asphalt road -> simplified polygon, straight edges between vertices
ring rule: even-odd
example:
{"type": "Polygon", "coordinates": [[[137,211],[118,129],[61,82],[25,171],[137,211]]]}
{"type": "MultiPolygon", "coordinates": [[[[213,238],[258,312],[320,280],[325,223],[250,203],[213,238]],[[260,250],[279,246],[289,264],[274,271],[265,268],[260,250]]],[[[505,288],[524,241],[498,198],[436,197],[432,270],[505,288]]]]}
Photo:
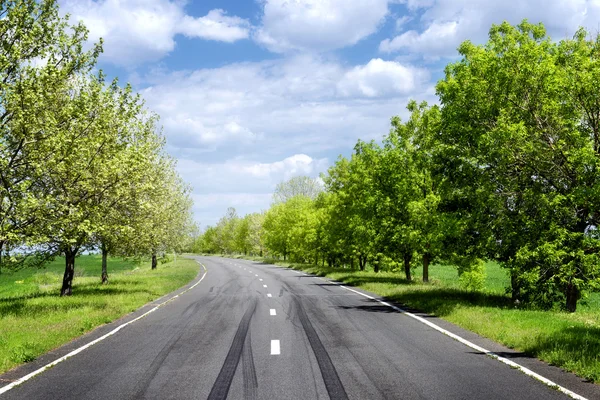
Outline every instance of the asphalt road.
{"type": "Polygon", "coordinates": [[[198,257],[208,270],[204,280],[197,286],[145,317],[129,325],[113,335],[0,396],[1,399],[361,399],[563,399],[567,396],[407,316],[327,281],[286,269],[240,260],[198,257]]]}

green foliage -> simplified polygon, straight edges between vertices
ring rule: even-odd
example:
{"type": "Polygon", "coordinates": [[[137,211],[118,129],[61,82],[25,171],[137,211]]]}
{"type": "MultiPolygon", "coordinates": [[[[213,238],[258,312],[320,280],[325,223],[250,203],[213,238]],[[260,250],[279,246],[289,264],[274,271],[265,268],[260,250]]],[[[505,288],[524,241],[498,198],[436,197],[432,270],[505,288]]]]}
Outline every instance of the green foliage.
{"type": "Polygon", "coordinates": [[[547,37],[543,26],[525,22],[513,27],[507,23],[492,27],[488,44],[478,47],[467,41],[458,48],[464,59],[447,67],[445,79],[438,83],[437,89],[442,105],[443,132],[440,136],[440,145],[444,151],[446,173],[452,176],[453,196],[462,197],[463,205],[456,210],[469,216],[479,235],[478,242],[486,245],[488,254],[503,262],[513,275],[512,286],[513,299],[537,303],[545,308],[560,300],[568,311],[574,311],[582,290],[597,288],[600,277],[600,267],[597,261],[600,248],[597,235],[600,182],[597,173],[600,147],[597,92],[591,82],[600,73],[599,38],[589,40],[586,31],[580,30],[573,39],[555,43],[547,37]]]}
{"type": "Polygon", "coordinates": [[[181,249],[192,227],[190,191],[175,172],[175,164],[164,152],[164,141],[157,127],[157,118],[145,109],[140,97],[134,94],[130,86],[120,87],[117,80],[107,84],[102,73],[92,74],[102,43],[86,51],[87,29],[81,24],[69,26],[68,18],[60,16],[55,0],[20,0],[13,2],[1,2],[0,45],[0,145],[0,270],[36,265],[59,254],[66,255],[64,283],[60,294],[70,295],[76,255],[84,248],[100,248],[105,252],[125,254],[150,254],[181,249]],[[8,255],[10,249],[18,249],[18,254],[8,255]]]}
{"type": "Polygon", "coordinates": [[[479,291],[484,289],[485,281],[486,278],[484,264],[483,260],[478,260],[467,269],[461,270],[459,268],[459,281],[463,289],[470,291],[479,291]]]}

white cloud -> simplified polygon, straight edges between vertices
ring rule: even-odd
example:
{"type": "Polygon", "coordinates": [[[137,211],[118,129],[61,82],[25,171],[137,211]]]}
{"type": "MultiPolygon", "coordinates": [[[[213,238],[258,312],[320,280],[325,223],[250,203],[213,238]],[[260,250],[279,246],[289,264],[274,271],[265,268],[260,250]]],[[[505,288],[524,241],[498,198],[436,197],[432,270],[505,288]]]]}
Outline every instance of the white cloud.
{"type": "Polygon", "coordinates": [[[97,42],[100,37],[104,39],[104,52],[102,56],[105,60],[116,64],[129,66],[160,59],[175,48],[175,36],[179,34],[194,38],[231,42],[249,37],[249,22],[234,16],[228,16],[220,9],[210,11],[206,16],[196,18],[185,14],[182,1],[161,0],[64,0],[61,3],[61,11],[71,14],[74,21],[82,20],[90,31],[90,41],[97,42]]]}
{"type": "Polygon", "coordinates": [[[417,13],[421,13],[420,21],[422,26],[422,30],[408,30],[394,37],[383,40],[380,44],[380,51],[385,53],[402,52],[423,56],[427,58],[451,57],[457,54],[456,49],[461,42],[467,39],[477,43],[486,42],[488,31],[491,25],[506,20],[515,25],[525,18],[534,23],[543,22],[551,36],[556,39],[572,36],[579,26],[588,27],[593,33],[597,30],[600,17],[600,2],[596,0],[538,0],[522,1],[490,0],[433,0],[429,1],[407,0],[407,7],[417,13]]]}
{"type": "Polygon", "coordinates": [[[375,32],[384,19],[388,14],[388,0],[261,0],[264,11],[261,27],[256,31],[255,39],[269,49],[276,52],[286,52],[296,50],[325,51],[352,45],[375,32]]]}
{"type": "Polygon", "coordinates": [[[180,159],[177,167],[182,176],[196,188],[196,193],[272,193],[277,183],[289,179],[294,176],[316,176],[328,167],[328,160],[324,158],[317,159],[304,154],[296,154],[280,160],[269,162],[243,160],[235,158],[222,162],[213,163],[188,159],[180,159]]]}
{"type": "Polygon", "coordinates": [[[320,58],[303,56],[263,62],[234,64],[219,68],[180,73],[162,73],[147,77],[150,86],[141,91],[150,108],[161,115],[170,148],[179,156],[195,157],[199,153],[227,151],[229,157],[235,154],[262,154],[272,158],[292,153],[321,154],[331,150],[350,149],[358,138],[379,138],[389,130],[389,117],[402,112],[409,97],[432,99],[430,95],[426,95],[428,75],[421,69],[391,61],[375,59],[364,65],[349,68],[320,58]]]}
{"type": "Polygon", "coordinates": [[[269,163],[259,163],[242,166],[241,170],[257,178],[272,177],[277,177],[278,181],[287,180],[293,176],[302,175],[312,175],[316,172],[322,172],[327,165],[327,159],[315,160],[304,154],[297,154],[280,161],[269,163]]]}
{"type": "Polygon", "coordinates": [[[239,40],[248,38],[249,32],[249,22],[238,17],[232,17],[226,16],[224,10],[216,9],[211,11],[204,17],[196,18],[185,15],[181,21],[177,31],[189,37],[194,37],[231,43],[239,40]]]}
{"type": "Polygon", "coordinates": [[[195,188],[193,196],[195,206],[194,210],[196,218],[203,226],[214,225],[225,212],[228,207],[235,207],[240,215],[267,209],[271,203],[273,190],[278,183],[294,176],[303,175],[315,177],[321,172],[325,171],[328,166],[328,159],[316,159],[304,154],[297,154],[269,163],[233,159],[220,163],[208,163],[191,160],[179,160],[178,169],[183,178],[195,188]]]}
{"type": "Polygon", "coordinates": [[[405,94],[409,94],[422,85],[429,77],[425,71],[414,67],[407,67],[397,62],[391,61],[386,61],[379,59],[372,59],[367,65],[355,67],[346,73],[342,80],[338,84],[338,88],[343,95],[348,96],[355,96],[378,97],[390,95],[405,94]]]}

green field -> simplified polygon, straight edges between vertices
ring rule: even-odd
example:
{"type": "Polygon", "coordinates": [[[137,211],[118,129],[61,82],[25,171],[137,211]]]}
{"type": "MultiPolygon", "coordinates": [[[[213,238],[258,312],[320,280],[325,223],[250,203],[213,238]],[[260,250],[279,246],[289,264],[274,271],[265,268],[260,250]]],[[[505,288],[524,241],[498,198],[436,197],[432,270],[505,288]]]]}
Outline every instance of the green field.
{"type": "Polygon", "coordinates": [[[31,361],[40,355],[61,345],[103,324],[111,322],[149,302],[186,284],[197,275],[200,266],[193,260],[180,258],[175,262],[160,264],[156,270],[151,270],[148,262],[137,262],[119,259],[108,259],[109,285],[100,284],[101,256],[86,255],[77,258],[75,276],[73,283],[73,295],[69,297],[58,297],[64,269],[64,258],[58,258],[42,269],[26,269],[11,273],[4,271],[0,275],[0,374],[22,363],[31,361]]]}
{"type": "Polygon", "coordinates": [[[489,261],[485,266],[486,276],[485,289],[478,291],[467,291],[461,288],[456,268],[452,266],[434,265],[430,267],[430,284],[419,282],[422,272],[421,268],[415,268],[412,282],[408,283],[400,272],[390,272],[354,271],[349,269],[320,267],[277,262],[275,263],[327,277],[372,292],[409,307],[438,316],[457,325],[512,348],[521,351],[572,372],[593,382],[600,383],[600,293],[591,293],[579,303],[577,312],[545,311],[515,308],[504,290],[509,284],[507,273],[495,263],[489,261]]]}

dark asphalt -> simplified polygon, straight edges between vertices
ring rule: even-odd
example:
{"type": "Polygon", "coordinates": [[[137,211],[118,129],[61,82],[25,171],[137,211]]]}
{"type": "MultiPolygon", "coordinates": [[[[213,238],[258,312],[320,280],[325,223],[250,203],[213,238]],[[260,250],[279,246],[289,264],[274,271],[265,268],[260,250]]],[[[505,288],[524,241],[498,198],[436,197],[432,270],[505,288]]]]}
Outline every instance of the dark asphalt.
{"type": "MultiPolygon", "coordinates": [[[[404,315],[319,278],[300,274],[291,270],[247,261],[207,257],[197,257],[208,269],[205,279],[196,287],[110,337],[0,396],[3,399],[321,399],[567,399],[565,395],[404,315]],[[271,340],[280,340],[280,355],[271,355],[271,340]]],[[[594,385],[587,389],[595,393],[594,385]]]]}

